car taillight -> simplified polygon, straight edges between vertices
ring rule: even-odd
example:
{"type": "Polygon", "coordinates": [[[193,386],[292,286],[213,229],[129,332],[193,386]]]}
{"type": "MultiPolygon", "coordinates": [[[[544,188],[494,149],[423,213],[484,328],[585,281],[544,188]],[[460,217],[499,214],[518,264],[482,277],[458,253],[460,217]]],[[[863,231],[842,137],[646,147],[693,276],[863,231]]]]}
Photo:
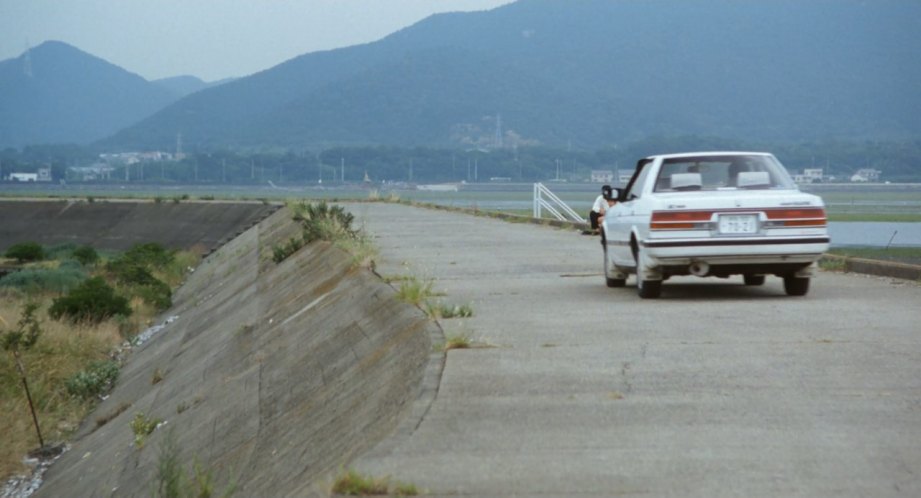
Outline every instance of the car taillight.
{"type": "Polygon", "coordinates": [[[764,211],[768,220],[772,222],[775,226],[779,225],[787,227],[825,227],[827,224],[827,218],[824,208],[797,208],[795,209],[773,209],[764,211]]]}
{"type": "Polygon", "coordinates": [[[655,230],[674,230],[706,228],[706,223],[709,223],[713,215],[713,211],[654,211],[651,216],[650,229],[655,230]]]}

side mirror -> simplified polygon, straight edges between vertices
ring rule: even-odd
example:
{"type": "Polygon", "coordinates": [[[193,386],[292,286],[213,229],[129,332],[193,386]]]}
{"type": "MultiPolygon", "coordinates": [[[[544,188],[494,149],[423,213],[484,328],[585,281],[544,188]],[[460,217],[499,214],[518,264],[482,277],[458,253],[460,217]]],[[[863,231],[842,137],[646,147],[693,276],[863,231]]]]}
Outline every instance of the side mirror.
{"type": "Polygon", "coordinates": [[[623,201],[624,191],[622,188],[614,188],[613,191],[613,197],[616,201],[621,202],[623,201]]]}

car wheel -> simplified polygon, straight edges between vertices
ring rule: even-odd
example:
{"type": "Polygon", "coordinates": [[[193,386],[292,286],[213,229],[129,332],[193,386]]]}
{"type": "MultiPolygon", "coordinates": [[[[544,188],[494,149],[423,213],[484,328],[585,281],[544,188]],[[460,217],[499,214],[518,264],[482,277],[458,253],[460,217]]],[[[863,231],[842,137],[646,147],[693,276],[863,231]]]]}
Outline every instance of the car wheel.
{"type": "Polygon", "coordinates": [[[809,288],[810,278],[804,278],[792,276],[784,276],[784,288],[787,295],[794,296],[803,296],[807,294],[809,288]]]}
{"type": "Polygon", "coordinates": [[[745,285],[750,286],[759,286],[765,283],[765,275],[758,275],[746,274],[742,277],[744,277],[744,281],[745,285]]]}
{"type": "Polygon", "coordinates": [[[643,260],[640,247],[636,246],[634,248],[634,255],[636,260],[637,278],[637,287],[638,295],[644,299],[652,299],[657,298],[661,295],[662,280],[643,280],[643,276],[645,272],[641,262],[643,260]]]}
{"type": "Polygon", "coordinates": [[[644,299],[655,299],[661,296],[662,280],[646,280],[638,279],[637,284],[638,295],[644,299]]]}
{"type": "Polygon", "coordinates": [[[616,279],[608,277],[609,273],[610,266],[610,262],[608,258],[608,251],[606,245],[604,248],[604,272],[606,284],[608,288],[624,287],[626,283],[626,279],[616,279]]]}

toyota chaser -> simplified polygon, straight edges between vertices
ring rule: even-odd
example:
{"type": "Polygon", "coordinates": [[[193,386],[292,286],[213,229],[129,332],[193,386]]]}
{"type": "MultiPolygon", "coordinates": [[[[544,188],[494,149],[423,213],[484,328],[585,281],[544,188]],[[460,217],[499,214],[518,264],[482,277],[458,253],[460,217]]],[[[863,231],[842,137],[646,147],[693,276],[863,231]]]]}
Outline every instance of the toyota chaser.
{"type": "Polygon", "coordinates": [[[770,153],[740,152],[707,152],[650,156],[639,161],[634,174],[626,187],[617,190],[617,203],[605,212],[602,227],[605,279],[608,287],[624,287],[629,275],[636,275],[638,293],[643,299],[660,297],[663,281],[676,274],[726,278],[741,274],[746,285],[762,285],[769,274],[782,278],[786,294],[796,296],[806,295],[816,262],[829,247],[826,212],[821,197],[800,192],[781,163],[770,153]]]}

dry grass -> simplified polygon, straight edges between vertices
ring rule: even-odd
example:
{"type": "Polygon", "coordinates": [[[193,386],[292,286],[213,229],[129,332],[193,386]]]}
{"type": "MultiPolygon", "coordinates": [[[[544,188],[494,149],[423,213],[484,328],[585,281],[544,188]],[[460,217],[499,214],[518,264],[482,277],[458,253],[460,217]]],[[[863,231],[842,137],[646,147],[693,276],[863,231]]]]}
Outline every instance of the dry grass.
{"type": "MultiPolygon", "coordinates": [[[[37,314],[41,321],[42,334],[34,347],[22,354],[31,393],[35,402],[41,428],[46,443],[67,439],[94,405],[93,401],[85,401],[69,396],[65,386],[66,379],[85,368],[90,362],[105,359],[110,351],[122,340],[117,324],[111,321],[104,322],[98,326],[73,325],[47,319],[47,309],[50,299],[45,299],[37,314]]],[[[26,470],[21,460],[28,451],[38,448],[39,444],[19,375],[11,354],[0,350],[0,442],[0,479],[26,470]]],[[[0,300],[0,327],[5,329],[15,325],[25,304],[24,298],[10,294],[0,300]]]]}

